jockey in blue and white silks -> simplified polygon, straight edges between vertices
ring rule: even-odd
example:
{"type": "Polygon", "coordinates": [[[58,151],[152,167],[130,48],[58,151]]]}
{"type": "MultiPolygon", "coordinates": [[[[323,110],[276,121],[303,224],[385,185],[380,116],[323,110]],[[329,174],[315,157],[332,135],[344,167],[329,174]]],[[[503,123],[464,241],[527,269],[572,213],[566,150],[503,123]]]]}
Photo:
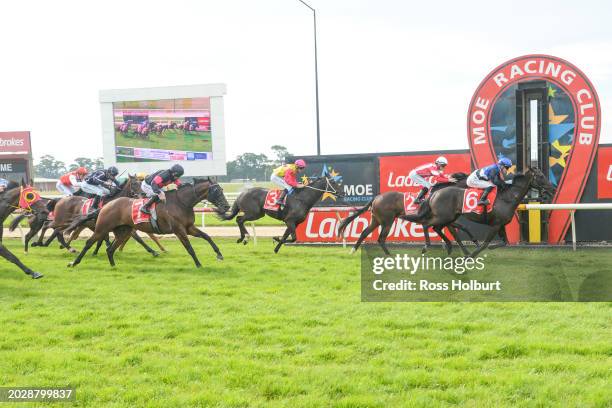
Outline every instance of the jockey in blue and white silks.
{"type": "Polygon", "coordinates": [[[505,182],[504,181],[507,171],[512,165],[511,159],[505,158],[500,158],[498,162],[476,170],[470,174],[466,181],[468,187],[479,188],[484,189],[484,190],[478,202],[478,205],[487,205],[490,203],[487,199],[488,194],[492,191],[495,186],[501,187],[505,182]]]}

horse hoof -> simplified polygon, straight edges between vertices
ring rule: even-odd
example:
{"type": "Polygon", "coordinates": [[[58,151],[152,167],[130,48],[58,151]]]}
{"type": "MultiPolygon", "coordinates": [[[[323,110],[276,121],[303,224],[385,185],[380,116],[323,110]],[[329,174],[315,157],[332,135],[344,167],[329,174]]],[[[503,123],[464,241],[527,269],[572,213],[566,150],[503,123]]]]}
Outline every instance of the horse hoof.
{"type": "Polygon", "coordinates": [[[71,248],[69,250],[70,253],[75,254],[79,251],[75,250],[77,249],[71,248]]]}
{"type": "Polygon", "coordinates": [[[36,247],[39,246],[38,243],[35,242],[31,244],[32,247],[36,247]]]}
{"type": "Polygon", "coordinates": [[[353,255],[356,251],[356,250],[353,246],[353,249],[352,247],[349,253],[349,255],[353,255]]]}
{"type": "Polygon", "coordinates": [[[223,261],[224,259],[224,258],[222,254],[217,254],[216,258],[218,259],[216,260],[223,261]]]}
{"type": "Polygon", "coordinates": [[[71,262],[66,265],[69,267],[74,267],[74,262],[71,262]]]}
{"type": "Polygon", "coordinates": [[[160,254],[158,252],[154,251],[150,254],[154,257],[158,257],[160,254]]]}
{"type": "Polygon", "coordinates": [[[31,275],[32,279],[39,279],[43,277],[45,275],[36,272],[32,272],[31,275]]]}
{"type": "Polygon", "coordinates": [[[242,245],[247,245],[248,244],[248,240],[247,242],[246,240],[242,242],[244,244],[242,245]]]}
{"type": "Polygon", "coordinates": [[[236,239],[238,240],[236,241],[238,244],[243,242],[243,238],[238,238],[240,239],[236,239]]]}
{"type": "Polygon", "coordinates": [[[422,248],[421,253],[421,254],[425,254],[427,252],[427,248],[422,248]]]}

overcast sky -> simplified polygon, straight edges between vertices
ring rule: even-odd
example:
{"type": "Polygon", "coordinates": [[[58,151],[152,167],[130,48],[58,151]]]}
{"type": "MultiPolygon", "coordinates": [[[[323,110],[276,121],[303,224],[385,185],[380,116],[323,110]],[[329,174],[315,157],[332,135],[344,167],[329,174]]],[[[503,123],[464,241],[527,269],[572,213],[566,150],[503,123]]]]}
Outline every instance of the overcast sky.
{"type": "MultiPolygon", "coordinates": [[[[50,153],[67,162],[78,156],[102,156],[102,148],[98,91],[104,89],[215,83],[227,83],[225,104],[228,159],[246,151],[267,152],[272,144],[284,144],[294,154],[315,154],[315,128],[312,12],[297,0],[99,1],[66,2],[62,1],[1,2],[0,34],[0,131],[31,130],[35,157],[50,153]]],[[[578,66],[593,82],[602,104],[602,142],[612,142],[612,1],[451,1],[421,2],[378,0],[311,0],[311,5],[317,9],[322,153],[345,153],[467,148],[466,115],[470,98],[480,81],[496,66],[511,58],[530,53],[544,53],[564,58],[578,66]]]]}

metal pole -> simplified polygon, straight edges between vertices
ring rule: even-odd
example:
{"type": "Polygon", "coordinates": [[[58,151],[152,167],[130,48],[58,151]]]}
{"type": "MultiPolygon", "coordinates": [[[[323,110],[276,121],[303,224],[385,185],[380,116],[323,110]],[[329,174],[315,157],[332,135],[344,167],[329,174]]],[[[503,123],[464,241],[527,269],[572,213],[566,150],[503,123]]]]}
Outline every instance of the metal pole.
{"type": "Polygon", "coordinates": [[[574,214],[575,212],[573,209],[571,212],[571,217],[572,237],[572,241],[573,251],[576,251],[576,233],[575,218],[574,214]]]}
{"type": "Polygon", "coordinates": [[[319,98],[318,75],[317,38],[316,15],[316,10],[302,0],[298,0],[307,7],[313,12],[314,29],[314,50],[315,72],[315,86],[316,108],[316,115],[317,137],[317,155],[321,155],[320,142],[320,131],[319,108],[319,98]]]}

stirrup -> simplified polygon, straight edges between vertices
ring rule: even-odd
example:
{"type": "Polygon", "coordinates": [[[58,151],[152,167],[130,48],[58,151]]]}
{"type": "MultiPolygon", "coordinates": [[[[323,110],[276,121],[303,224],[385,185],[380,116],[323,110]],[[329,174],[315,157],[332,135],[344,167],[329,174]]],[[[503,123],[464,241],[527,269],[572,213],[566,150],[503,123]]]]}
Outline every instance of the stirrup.
{"type": "Polygon", "coordinates": [[[140,210],[140,212],[145,213],[143,214],[151,215],[151,213],[149,209],[145,207],[142,207],[140,210]]]}
{"type": "Polygon", "coordinates": [[[481,205],[485,206],[490,204],[490,202],[487,198],[486,200],[479,200],[477,204],[477,205],[481,205]]]}

